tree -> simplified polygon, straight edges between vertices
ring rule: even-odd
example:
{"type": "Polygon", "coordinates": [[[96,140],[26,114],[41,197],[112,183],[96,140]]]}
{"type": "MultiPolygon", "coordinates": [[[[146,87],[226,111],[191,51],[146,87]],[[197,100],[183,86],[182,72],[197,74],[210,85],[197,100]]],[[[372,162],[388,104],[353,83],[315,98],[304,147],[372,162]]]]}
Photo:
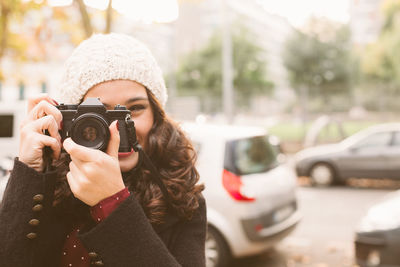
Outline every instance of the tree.
{"type": "MultiPolygon", "coordinates": [[[[208,111],[220,111],[221,107],[222,87],[222,64],[221,60],[222,54],[221,34],[217,30],[212,36],[207,44],[201,50],[192,52],[185,57],[179,67],[176,75],[178,91],[181,95],[189,94],[199,96],[203,103],[213,100],[215,106],[208,111]]],[[[245,108],[249,106],[249,101],[251,97],[257,94],[267,94],[271,93],[273,87],[273,83],[267,79],[266,62],[263,58],[264,51],[253,42],[255,39],[247,29],[239,25],[231,28],[236,30],[232,33],[233,55],[234,79],[235,100],[236,105],[245,108]]]]}
{"type": "MultiPolygon", "coordinates": [[[[46,48],[51,41],[52,34],[67,33],[74,44],[79,43],[83,38],[87,38],[97,30],[93,28],[91,21],[90,13],[82,0],[74,0],[74,5],[66,7],[48,7],[45,3],[37,4],[40,1],[12,0],[0,0],[0,64],[3,57],[7,56],[15,62],[28,61],[38,61],[47,60],[49,51],[46,48]],[[30,30],[24,30],[28,23],[26,19],[33,13],[37,13],[32,16],[41,18],[40,24],[33,26],[29,24],[30,30]],[[81,15],[81,20],[75,22],[70,16],[71,10],[78,9],[81,15]],[[81,22],[83,31],[76,31],[77,27],[81,22]],[[41,52],[32,53],[33,47],[37,48],[41,52]],[[19,32],[15,32],[15,28],[20,29],[19,32]],[[50,18],[52,20],[51,27],[49,22],[50,18]],[[12,26],[14,31],[8,30],[12,26]]],[[[108,6],[105,12],[105,27],[103,32],[107,33],[111,31],[113,19],[112,0],[109,0],[108,6]]],[[[4,78],[0,69],[0,81],[4,78]]]]}
{"type": "MultiPolygon", "coordinates": [[[[361,65],[363,77],[363,86],[364,90],[373,96],[370,102],[376,102],[376,96],[379,95],[379,107],[371,106],[373,108],[388,109],[391,101],[394,100],[400,91],[400,0],[388,0],[383,2],[382,10],[383,12],[383,24],[381,32],[377,41],[367,46],[361,59],[361,65]]],[[[398,105],[398,101],[394,101],[391,106],[394,107],[398,105]]]]}
{"type": "MultiPolygon", "coordinates": [[[[23,38],[23,36],[10,32],[9,28],[12,23],[16,21],[21,21],[21,20],[25,13],[32,9],[36,9],[40,7],[40,4],[37,4],[31,1],[30,2],[18,0],[1,0],[0,5],[0,62],[8,50],[23,57],[23,54],[26,43],[23,38]]],[[[3,79],[2,74],[0,69],[0,81],[3,79]]]]}
{"type": "Polygon", "coordinates": [[[75,0],[75,1],[77,4],[78,5],[81,16],[83,28],[85,32],[86,37],[90,37],[92,35],[93,31],[93,29],[91,21],[85,5],[83,1],[84,0],[75,0]]]}
{"type": "MultiPolygon", "coordinates": [[[[313,18],[304,32],[300,31],[295,31],[291,37],[286,42],[283,55],[284,64],[288,72],[290,81],[298,96],[304,99],[316,99],[323,103],[326,108],[330,108],[331,97],[343,94],[348,94],[350,90],[351,64],[350,33],[347,25],[341,25],[325,20],[320,20],[313,18]]],[[[302,103],[306,105],[309,103],[302,103]]]]}
{"type": "MultiPolygon", "coordinates": [[[[74,0],[77,4],[79,8],[80,14],[81,14],[82,24],[85,34],[86,38],[90,37],[94,31],[92,24],[91,19],[87,10],[87,8],[83,0],[74,0]]],[[[112,5],[112,0],[108,0],[108,5],[106,11],[106,27],[105,25],[104,33],[108,33],[111,31],[112,23],[112,16],[113,12],[112,5]]]]}

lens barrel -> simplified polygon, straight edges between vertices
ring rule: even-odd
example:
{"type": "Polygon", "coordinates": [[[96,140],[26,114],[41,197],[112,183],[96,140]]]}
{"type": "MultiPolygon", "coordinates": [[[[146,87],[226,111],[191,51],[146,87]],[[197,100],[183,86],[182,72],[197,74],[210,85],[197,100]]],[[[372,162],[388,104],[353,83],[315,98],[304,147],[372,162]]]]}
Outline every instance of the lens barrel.
{"type": "Polygon", "coordinates": [[[103,117],[96,113],[89,112],[81,115],[74,120],[72,124],[70,133],[72,140],[78,144],[91,148],[100,150],[105,151],[107,147],[109,141],[110,135],[108,123],[103,117]]]}

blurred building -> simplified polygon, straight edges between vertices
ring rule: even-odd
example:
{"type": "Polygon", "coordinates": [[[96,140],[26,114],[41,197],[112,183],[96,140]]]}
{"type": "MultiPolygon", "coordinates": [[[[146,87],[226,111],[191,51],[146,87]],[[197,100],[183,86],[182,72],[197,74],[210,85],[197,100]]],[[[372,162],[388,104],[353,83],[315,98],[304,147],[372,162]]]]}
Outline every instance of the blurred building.
{"type": "Polygon", "coordinates": [[[256,36],[258,45],[265,49],[265,59],[267,63],[267,72],[268,78],[272,80],[275,85],[274,91],[275,99],[270,99],[267,97],[257,97],[253,102],[256,113],[269,114],[280,111],[295,97],[289,83],[286,68],[284,67],[282,55],[286,40],[293,32],[293,28],[286,19],[278,15],[269,13],[257,1],[249,1],[235,0],[229,2],[232,9],[243,22],[256,36]]]}
{"type": "Polygon", "coordinates": [[[369,43],[376,41],[379,35],[382,26],[383,20],[382,14],[380,8],[383,0],[350,0],[350,27],[352,34],[353,44],[363,46],[369,43]]]}
{"type": "MultiPolygon", "coordinates": [[[[272,99],[264,98],[258,98],[253,101],[253,108],[255,113],[270,114],[273,106],[277,110],[281,109],[286,102],[281,100],[288,100],[293,98],[293,93],[289,85],[286,70],[284,67],[282,59],[282,52],[286,39],[292,33],[293,28],[285,18],[270,13],[254,0],[242,1],[244,0],[230,0],[226,2],[226,9],[232,26],[236,21],[243,25],[252,32],[255,37],[254,42],[265,51],[263,56],[268,65],[266,75],[275,85],[275,98],[277,105],[271,105],[267,104],[266,99],[270,103],[272,99]]],[[[207,43],[211,35],[222,26],[222,0],[204,0],[202,1],[187,2],[180,5],[180,15],[176,25],[176,46],[178,58],[186,54],[199,49],[207,43]]]]}
{"type": "MultiPolygon", "coordinates": [[[[82,29],[72,31],[75,36],[65,33],[66,26],[71,33],[71,27],[80,27],[80,14],[76,8],[71,6],[57,9],[46,7],[41,11],[33,12],[24,18],[26,22],[20,30],[22,34],[32,33],[29,40],[31,53],[42,60],[20,63],[4,59],[3,66],[6,71],[7,82],[3,84],[2,100],[18,99],[21,90],[20,81],[24,83],[23,89],[25,97],[44,91],[48,92],[54,96],[58,96],[57,87],[63,64],[65,60],[82,37],[82,29]],[[59,21],[52,19],[55,11],[68,18],[68,24],[61,25],[59,21]]],[[[200,1],[188,1],[180,3],[179,19],[171,23],[155,23],[151,24],[132,20],[124,16],[115,16],[114,18],[112,30],[129,34],[144,42],[151,50],[159,63],[165,75],[172,73],[177,69],[181,57],[204,46],[215,31],[221,28],[221,0],[204,0],[200,1]]],[[[253,106],[256,113],[270,114],[272,109],[281,110],[286,100],[294,98],[290,88],[281,56],[285,40],[292,33],[292,28],[286,19],[269,13],[254,0],[229,0],[227,8],[231,22],[238,21],[251,31],[255,37],[255,42],[265,50],[264,57],[268,64],[266,76],[275,84],[275,99],[266,98],[258,98],[253,101],[253,106]]],[[[183,101],[182,106],[186,114],[195,114],[199,112],[199,106],[192,97],[183,101]],[[188,111],[187,107],[193,107],[193,112],[188,111]]],[[[104,17],[89,8],[93,25],[98,29],[104,28],[104,17]]],[[[175,85],[173,79],[169,79],[168,83],[170,99],[175,97],[175,85]]]]}

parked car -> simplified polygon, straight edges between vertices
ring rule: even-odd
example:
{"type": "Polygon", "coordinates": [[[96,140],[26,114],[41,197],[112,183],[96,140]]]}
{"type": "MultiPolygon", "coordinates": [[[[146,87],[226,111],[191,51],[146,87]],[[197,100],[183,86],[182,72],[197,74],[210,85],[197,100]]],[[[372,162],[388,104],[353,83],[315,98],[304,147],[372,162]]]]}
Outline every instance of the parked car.
{"type": "Polygon", "coordinates": [[[400,190],[399,190],[389,194],[381,201],[370,208],[365,217],[363,217],[357,230],[355,236],[355,255],[357,264],[361,267],[400,267],[400,258],[399,254],[400,248],[400,190]]]}
{"type": "Polygon", "coordinates": [[[5,188],[7,184],[10,173],[13,166],[13,159],[10,157],[4,157],[0,158],[0,202],[2,199],[5,188]]]}
{"type": "Polygon", "coordinates": [[[19,127],[25,112],[25,102],[21,101],[17,102],[2,102],[0,105],[0,160],[0,201],[1,201],[7,182],[9,175],[9,173],[13,165],[13,159],[17,154],[18,149],[19,127]]]}
{"type": "Polygon", "coordinates": [[[18,149],[19,131],[20,124],[25,114],[25,108],[26,104],[23,100],[18,102],[2,102],[0,105],[0,149],[0,158],[15,157],[17,154],[18,149]]]}
{"type": "Polygon", "coordinates": [[[217,267],[226,266],[232,257],[239,257],[257,254],[271,248],[290,233],[300,221],[301,216],[297,206],[296,193],[296,176],[293,169],[280,161],[280,153],[278,144],[275,138],[269,135],[262,129],[256,128],[215,125],[207,124],[184,124],[183,128],[195,144],[198,152],[198,159],[197,166],[201,180],[205,185],[204,195],[207,203],[208,231],[206,245],[207,267],[217,267]]]}
{"type": "Polygon", "coordinates": [[[325,186],[342,183],[348,178],[352,177],[357,178],[390,178],[395,179],[400,178],[400,123],[389,123],[372,126],[353,135],[336,144],[323,145],[305,149],[296,154],[296,171],[299,176],[309,176],[314,185],[325,186]]]}

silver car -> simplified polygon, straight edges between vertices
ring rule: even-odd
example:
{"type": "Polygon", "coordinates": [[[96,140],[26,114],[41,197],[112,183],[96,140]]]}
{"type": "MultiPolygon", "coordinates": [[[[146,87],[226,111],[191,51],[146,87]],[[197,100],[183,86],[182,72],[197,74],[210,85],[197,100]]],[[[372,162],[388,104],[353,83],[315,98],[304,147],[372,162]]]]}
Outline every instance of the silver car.
{"type": "Polygon", "coordinates": [[[342,183],[348,178],[389,178],[393,179],[400,178],[400,123],[389,123],[373,126],[361,131],[345,139],[339,143],[319,146],[314,147],[303,150],[296,154],[296,171],[299,176],[309,176],[314,185],[323,186],[342,183]]]}

